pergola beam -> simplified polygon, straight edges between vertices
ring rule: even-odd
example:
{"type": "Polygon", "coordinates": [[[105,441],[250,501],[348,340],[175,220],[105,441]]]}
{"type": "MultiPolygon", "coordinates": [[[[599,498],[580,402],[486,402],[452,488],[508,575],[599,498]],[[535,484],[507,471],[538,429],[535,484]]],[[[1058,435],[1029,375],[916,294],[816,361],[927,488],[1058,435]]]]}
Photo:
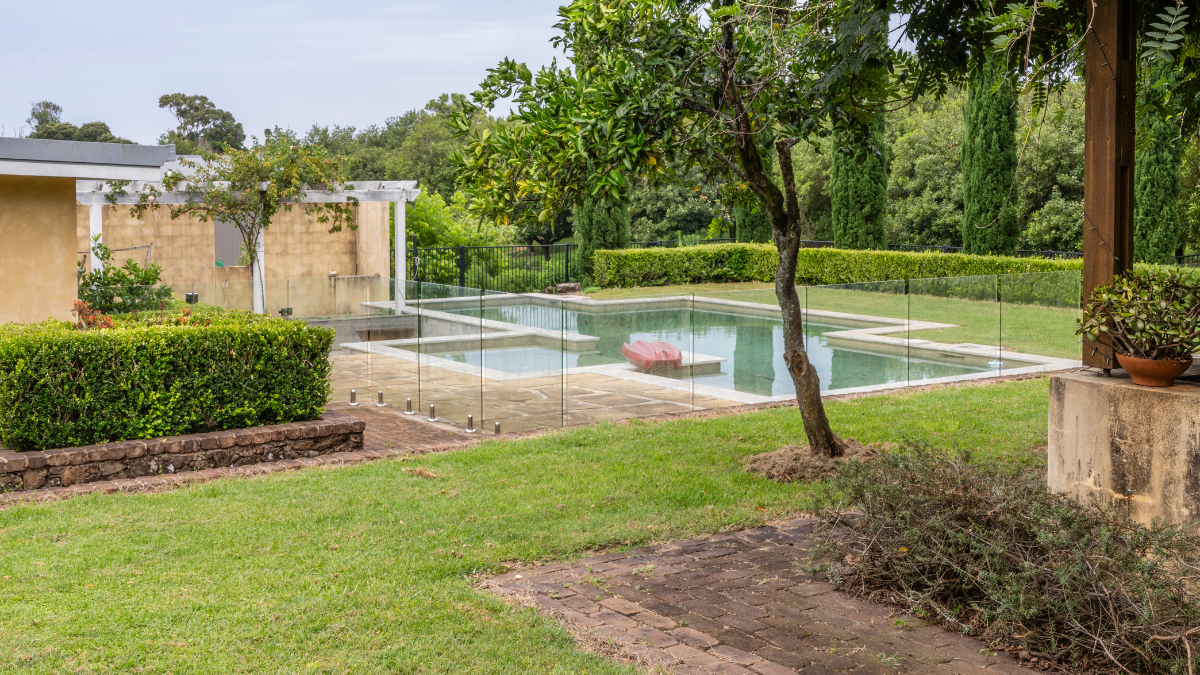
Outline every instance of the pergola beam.
{"type": "MultiPolygon", "coordinates": [[[[1084,256],[1082,296],[1085,304],[1096,287],[1109,284],[1116,275],[1133,268],[1134,156],[1136,85],[1136,6],[1133,0],[1096,0],[1087,6],[1091,26],[1086,38],[1085,125],[1084,256]]],[[[1083,340],[1082,359],[1084,365],[1108,370],[1117,367],[1110,342],[1105,335],[1099,344],[1083,340]]]]}

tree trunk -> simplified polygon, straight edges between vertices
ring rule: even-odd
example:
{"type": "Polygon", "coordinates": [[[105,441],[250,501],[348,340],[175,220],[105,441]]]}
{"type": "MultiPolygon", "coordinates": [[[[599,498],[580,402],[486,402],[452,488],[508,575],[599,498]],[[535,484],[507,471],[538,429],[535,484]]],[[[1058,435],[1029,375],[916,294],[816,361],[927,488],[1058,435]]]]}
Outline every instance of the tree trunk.
{"type": "Polygon", "coordinates": [[[818,375],[808,358],[804,345],[804,318],[799,296],[795,286],[795,279],[799,242],[797,233],[781,237],[777,231],[775,238],[779,254],[779,262],[776,278],[776,292],[782,312],[784,343],[784,359],[795,386],[798,406],[802,417],[804,430],[813,453],[827,457],[838,457],[844,455],[844,446],[834,433],[823,406],[818,375]]]}

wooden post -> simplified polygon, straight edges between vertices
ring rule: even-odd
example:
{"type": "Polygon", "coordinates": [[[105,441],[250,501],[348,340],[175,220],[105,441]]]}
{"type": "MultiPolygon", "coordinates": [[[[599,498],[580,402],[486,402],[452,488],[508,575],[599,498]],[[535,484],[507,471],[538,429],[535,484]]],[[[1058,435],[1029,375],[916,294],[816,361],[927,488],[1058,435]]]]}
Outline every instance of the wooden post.
{"type": "MultiPolygon", "coordinates": [[[[1087,4],[1091,27],[1086,39],[1084,240],[1083,301],[1089,299],[1094,288],[1110,283],[1115,275],[1133,267],[1133,198],[1136,79],[1135,0],[1096,0],[1087,4]]],[[[1092,343],[1084,339],[1082,361],[1085,366],[1109,369],[1116,367],[1110,342],[1092,343]]]]}

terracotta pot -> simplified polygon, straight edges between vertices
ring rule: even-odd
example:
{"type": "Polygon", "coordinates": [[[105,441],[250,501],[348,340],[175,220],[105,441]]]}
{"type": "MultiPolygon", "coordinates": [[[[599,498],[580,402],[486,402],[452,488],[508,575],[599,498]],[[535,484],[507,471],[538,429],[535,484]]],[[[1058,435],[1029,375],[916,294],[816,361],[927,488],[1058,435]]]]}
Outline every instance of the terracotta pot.
{"type": "Polygon", "coordinates": [[[1134,383],[1142,386],[1169,387],[1173,385],[1174,380],[1185,372],[1192,364],[1192,359],[1180,360],[1157,360],[1138,358],[1122,355],[1117,355],[1119,365],[1126,370],[1134,383]]]}

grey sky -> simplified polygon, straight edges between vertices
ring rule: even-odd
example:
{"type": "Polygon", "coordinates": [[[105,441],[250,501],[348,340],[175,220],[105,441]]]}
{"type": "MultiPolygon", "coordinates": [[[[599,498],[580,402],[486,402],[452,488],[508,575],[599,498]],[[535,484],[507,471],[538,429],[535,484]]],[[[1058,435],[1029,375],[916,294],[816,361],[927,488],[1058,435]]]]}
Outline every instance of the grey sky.
{"type": "Polygon", "coordinates": [[[30,1],[6,6],[0,26],[0,59],[5,65],[0,101],[0,124],[6,137],[24,125],[32,102],[48,99],[64,107],[63,120],[76,124],[105,120],[116,135],[151,144],[176,121],[156,104],[160,95],[177,92],[207,96],[242,122],[248,135],[261,136],[264,127],[277,125],[303,132],[313,123],[367,126],[419,106],[443,92],[472,92],[490,67],[506,56],[538,67],[557,55],[548,42],[560,0],[460,0],[339,3],[216,0],[204,3],[135,2],[103,3],[68,0],[49,6],[30,1]]]}

